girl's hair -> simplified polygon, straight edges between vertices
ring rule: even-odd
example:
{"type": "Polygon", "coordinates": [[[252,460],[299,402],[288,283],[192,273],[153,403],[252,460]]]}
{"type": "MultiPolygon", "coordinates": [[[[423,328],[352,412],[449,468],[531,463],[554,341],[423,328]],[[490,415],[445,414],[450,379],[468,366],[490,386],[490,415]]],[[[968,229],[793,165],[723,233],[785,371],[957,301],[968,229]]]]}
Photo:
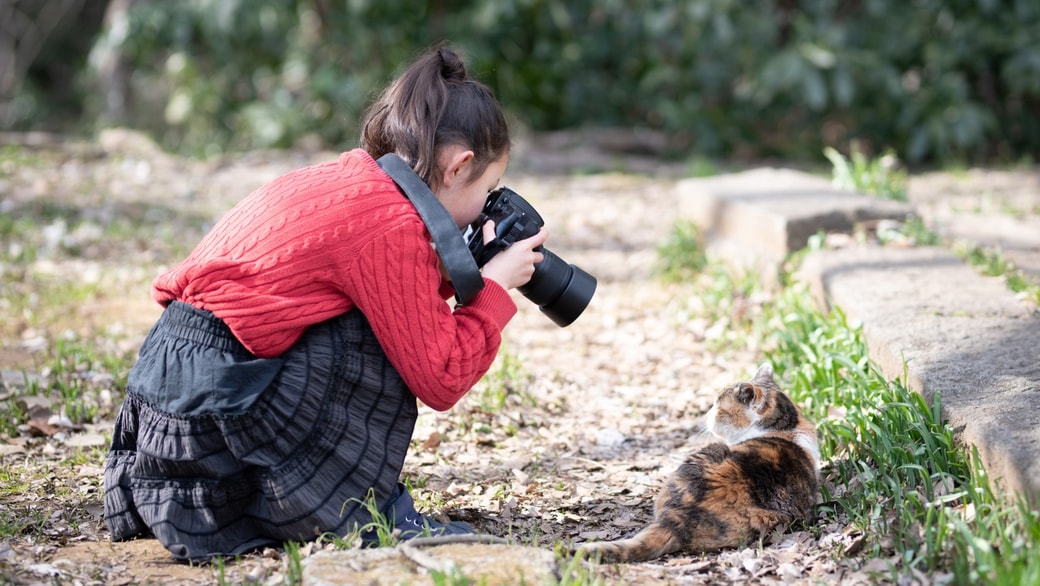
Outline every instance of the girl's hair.
{"type": "Polygon", "coordinates": [[[473,168],[468,181],[474,180],[482,174],[489,164],[508,152],[510,145],[508,125],[501,108],[490,89],[481,83],[468,77],[464,64],[456,52],[442,46],[428,50],[388,87],[370,107],[362,125],[360,146],[376,159],[388,153],[396,153],[408,162],[423,181],[432,186],[441,171],[437,166],[437,150],[444,145],[459,144],[474,152],[473,168]]]}

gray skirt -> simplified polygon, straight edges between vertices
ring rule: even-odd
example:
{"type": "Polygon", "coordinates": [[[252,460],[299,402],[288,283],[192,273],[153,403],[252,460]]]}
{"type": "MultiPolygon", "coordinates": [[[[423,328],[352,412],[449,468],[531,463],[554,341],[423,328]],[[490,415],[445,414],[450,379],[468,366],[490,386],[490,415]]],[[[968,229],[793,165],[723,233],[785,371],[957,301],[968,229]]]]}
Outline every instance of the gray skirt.
{"type": "Polygon", "coordinates": [[[105,522],[115,541],[153,535],[177,558],[198,560],[220,555],[234,555],[291,540],[311,540],[324,533],[343,535],[373,520],[363,502],[370,493],[380,509],[393,498],[417,416],[416,400],[386,357],[364,316],[356,310],[311,327],[288,352],[275,359],[258,359],[241,345],[222,321],[209,312],[172,301],[147,337],[128,379],[127,396],[118,415],[104,477],[105,522]]]}

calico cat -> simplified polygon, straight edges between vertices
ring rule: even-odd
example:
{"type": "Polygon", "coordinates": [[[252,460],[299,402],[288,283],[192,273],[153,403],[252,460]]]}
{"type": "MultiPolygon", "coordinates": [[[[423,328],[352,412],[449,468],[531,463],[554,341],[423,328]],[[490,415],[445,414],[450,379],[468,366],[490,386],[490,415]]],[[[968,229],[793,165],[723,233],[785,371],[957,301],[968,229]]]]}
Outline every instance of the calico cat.
{"type": "Polygon", "coordinates": [[[816,430],[774,381],[772,367],[767,363],[761,366],[750,382],[740,382],[722,391],[706,416],[706,429],[725,442],[713,443],[690,455],[668,480],[655,501],[655,519],[649,526],[631,538],[616,541],[581,544],[577,549],[588,554],[599,553],[601,560],[620,562],[644,561],[683,550],[699,552],[740,546],[766,536],[776,528],[785,528],[795,520],[810,520],[817,497],[820,459],[816,430]]]}

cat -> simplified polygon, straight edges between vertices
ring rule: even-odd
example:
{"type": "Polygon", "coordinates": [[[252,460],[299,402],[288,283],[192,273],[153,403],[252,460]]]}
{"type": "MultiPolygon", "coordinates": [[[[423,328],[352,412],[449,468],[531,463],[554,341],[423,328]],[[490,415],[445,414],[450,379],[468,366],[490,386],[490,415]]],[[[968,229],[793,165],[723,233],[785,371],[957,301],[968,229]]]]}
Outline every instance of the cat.
{"type": "Polygon", "coordinates": [[[750,382],[740,382],[723,390],[706,416],[706,429],[725,442],[713,443],[691,454],[668,479],[655,501],[655,518],[651,524],[633,537],[616,541],[582,543],[577,549],[589,555],[598,554],[602,561],[625,562],[645,561],[680,551],[701,552],[740,546],[765,537],[777,528],[786,528],[796,520],[811,520],[819,486],[820,453],[815,427],[775,383],[771,364],[762,364],[750,382]]]}

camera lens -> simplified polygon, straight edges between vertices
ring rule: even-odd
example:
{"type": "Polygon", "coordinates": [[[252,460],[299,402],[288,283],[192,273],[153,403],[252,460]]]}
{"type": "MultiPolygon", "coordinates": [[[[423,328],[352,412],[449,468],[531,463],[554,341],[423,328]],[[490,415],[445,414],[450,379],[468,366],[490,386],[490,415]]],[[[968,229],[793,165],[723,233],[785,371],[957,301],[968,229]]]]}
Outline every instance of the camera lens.
{"type": "Polygon", "coordinates": [[[562,328],[569,325],[585,310],[595,291],[598,282],[593,276],[576,266],[565,262],[543,246],[540,250],[544,256],[543,261],[535,265],[535,271],[528,283],[518,288],[525,297],[534,303],[555,323],[562,328]]]}

